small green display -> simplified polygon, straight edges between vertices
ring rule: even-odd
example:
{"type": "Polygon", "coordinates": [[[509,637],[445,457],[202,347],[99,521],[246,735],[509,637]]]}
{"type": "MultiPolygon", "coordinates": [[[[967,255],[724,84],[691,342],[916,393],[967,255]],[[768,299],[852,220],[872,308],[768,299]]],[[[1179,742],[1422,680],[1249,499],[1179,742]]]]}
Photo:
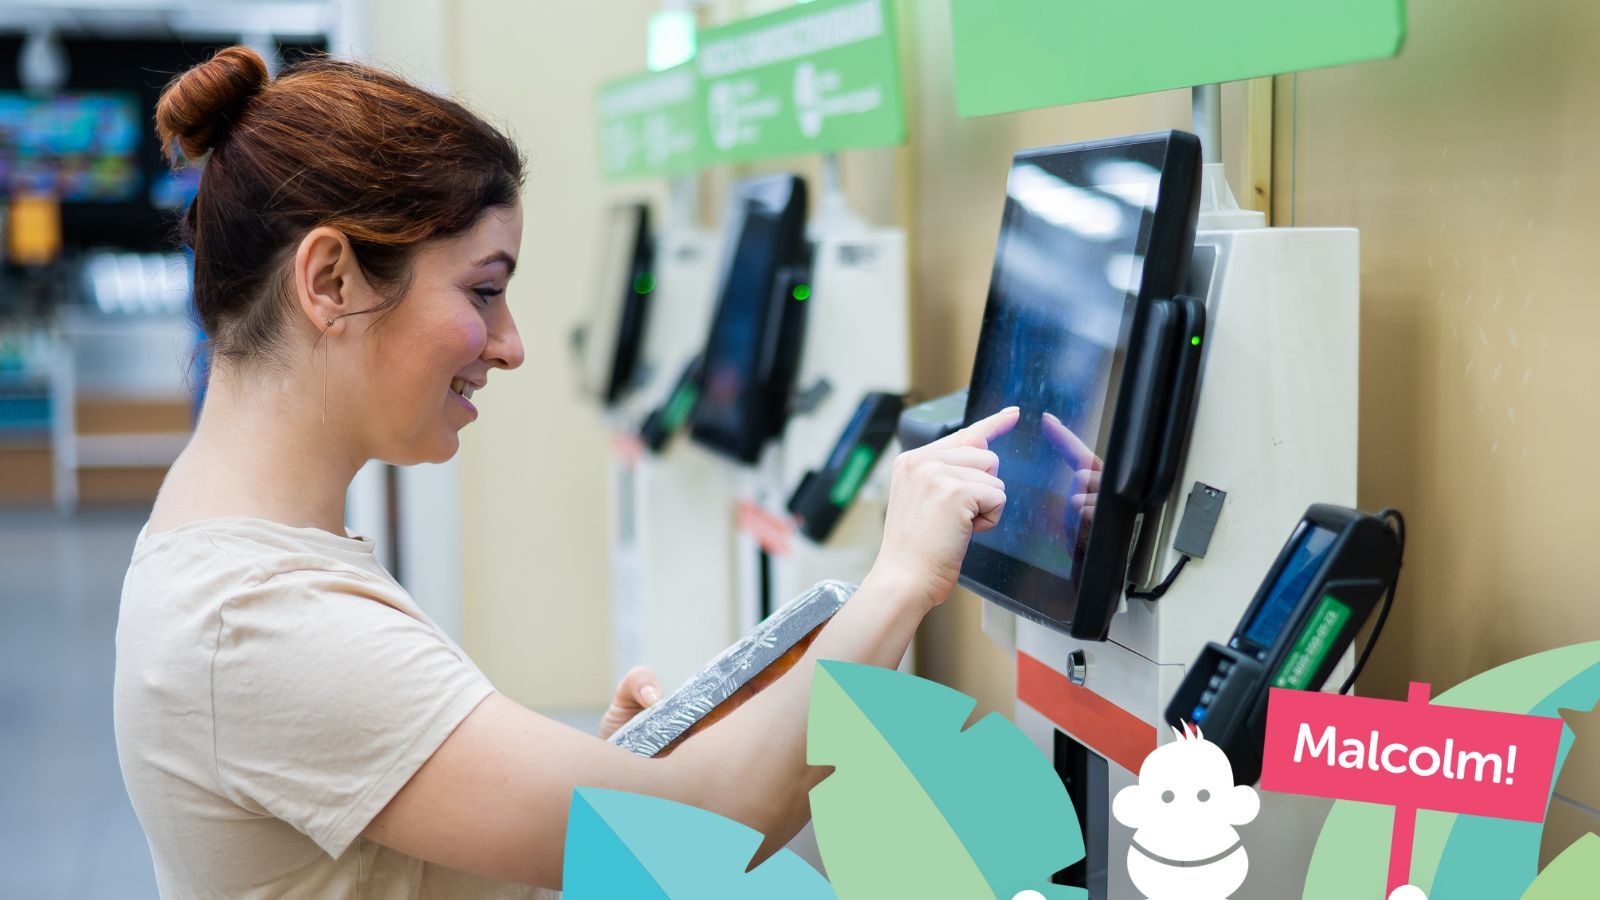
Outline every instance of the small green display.
{"type": "Polygon", "coordinates": [[[836,506],[842,507],[848,505],[854,498],[875,462],[877,452],[869,446],[859,445],[852,449],[830,492],[829,499],[836,506]]]}
{"type": "Polygon", "coordinates": [[[1351,608],[1330,595],[1325,595],[1298,636],[1293,647],[1274,677],[1273,687],[1304,691],[1309,687],[1351,616],[1351,608]]]}
{"type": "Polygon", "coordinates": [[[655,285],[655,279],[652,273],[642,273],[635,278],[633,286],[635,293],[642,295],[646,295],[653,292],[655,285]]]}
{"type": "Polygon", "coordinates": [[[1201,338],[1198,336],[1193,336],[1190,342],[1192,346],[1199,346],[1201,342],[1201,338]]]}
{"type": "Polygon", "coordinates": [[[808,285],[802,284],[796,286],[792,292],[793,299],[800,301],[804,301],[809,299],[811,295],[811,290],[808,285]]]}
{"type": "Polygon", "coordinates": [[[682,424],[693,408],[697,399],[698,391],[693,385],[684,385],[677,390],[669,400],[663,419],[663,424],[667,432],[675,432],[682,424]]]}

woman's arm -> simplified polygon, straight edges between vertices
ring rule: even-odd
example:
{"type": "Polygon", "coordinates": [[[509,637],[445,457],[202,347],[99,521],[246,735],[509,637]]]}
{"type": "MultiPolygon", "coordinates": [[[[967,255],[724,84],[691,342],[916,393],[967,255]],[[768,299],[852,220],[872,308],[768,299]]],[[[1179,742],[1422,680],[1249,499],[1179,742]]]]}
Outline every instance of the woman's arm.
{"type": "Polygon", "coordinates": [[[366,836],[394,849],[455,868],[547,887],[560,887],[567,814],[573,788],[584,786],[630,791],[688,803],[744,823],[768,835],[767,849],[787,841],[807,820],[807,793],[821,776],[805,764],[805,733],[813,668],[818,659],[835,659],[886,666],[898,664],[925,613],[944,599],[954,585],[971,533],[995,526],[1004,505],[1004,490],[996,475],[997,459],[986,443],[1014,425],[1018,412],[1011,408],[925,448],[903,454],[895,462],[884,542],[872,571],[790,672],[664,759],[646,759],[538,715],[501,696],[493,694],[470,715],[365,830],[366,836]]]}

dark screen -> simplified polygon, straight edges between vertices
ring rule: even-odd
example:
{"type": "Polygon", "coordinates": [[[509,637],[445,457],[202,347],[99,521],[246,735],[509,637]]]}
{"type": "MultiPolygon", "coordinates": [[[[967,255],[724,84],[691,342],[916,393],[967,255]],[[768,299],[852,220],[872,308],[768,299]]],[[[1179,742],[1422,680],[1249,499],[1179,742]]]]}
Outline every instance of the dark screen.
{"type": "Polygon", "coordinates": [[[0,91],[0,192],[7,195],[30,194],[55,196],[64,202],[129,202],[141,186],[143,174],[136,153],[142,141],[144,124],[134,93],[63,93],[41,98],[13,91],[0,91]]]}
{"type": "Polygon", "coordinates": [[[724,304],[707,343],[704,376],[704,392],[698,402],[696,416],[698,423],[729,433],[738,433],[747,418],[760,350],[764,317],[770,297],[776,260],[778,222],[753,203],[747,211],[737,249],[729,271],[724,304]]]}
{"type": "Polygon", "coordinates": [[[1307,529],[1297,540],[1283,568],[1273,585],[1269,594],[1244,631],[1244,639],[1262,649],[1271,647],[1277,639],[1324,561],[1337,536],[1336,531],[1314,526],[1307,529]]]}
{"type": "Polygon", "coordinates": [[[1109,424],[1108,399],[1119,366],[1144,264],[1140,254],[1158,192],[1160,173],[1155,166],[1105,154],[1063,154],[1035,159],[1019,158],[1009,176],[1005,212],[969,406],[969,420],[983,417],[1011,405],[1020,406],[1023,416],[1014,430],[992,444],[1007,491],[1007,507],[998,527],[973,538],[975,543],[1064,579],[1070,579],[1092,522],[1109,424]]]}

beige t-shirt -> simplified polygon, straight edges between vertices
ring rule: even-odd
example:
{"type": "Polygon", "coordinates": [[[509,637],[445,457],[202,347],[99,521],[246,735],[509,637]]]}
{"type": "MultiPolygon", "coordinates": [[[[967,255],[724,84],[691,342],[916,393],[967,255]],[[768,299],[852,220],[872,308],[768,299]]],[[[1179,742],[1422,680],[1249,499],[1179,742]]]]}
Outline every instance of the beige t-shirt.
{"type": "Polygon", "coordinates": [[[139,539],[125,580],[116,640],[115,731],[124,780],[150,845],[160,892],[167,897],[534,897],[534,890],[478,878],[394,851],[359,836],[371,820],[493,688],[487,679],[375,560],[371,542],[252,518],[230,517],[198,522],[139,539]]]}

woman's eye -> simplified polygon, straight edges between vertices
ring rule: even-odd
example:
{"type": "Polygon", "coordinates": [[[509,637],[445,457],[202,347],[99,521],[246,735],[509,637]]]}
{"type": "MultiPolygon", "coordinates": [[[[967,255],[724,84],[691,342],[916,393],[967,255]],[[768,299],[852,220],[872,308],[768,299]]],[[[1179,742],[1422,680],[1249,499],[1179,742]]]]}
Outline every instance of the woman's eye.
{"type": "Polygon", "coordinates": [[[476,288],[472,291],[478,297],[480,305],[487,305],[504,293],[504,288],[476,288]]]}

